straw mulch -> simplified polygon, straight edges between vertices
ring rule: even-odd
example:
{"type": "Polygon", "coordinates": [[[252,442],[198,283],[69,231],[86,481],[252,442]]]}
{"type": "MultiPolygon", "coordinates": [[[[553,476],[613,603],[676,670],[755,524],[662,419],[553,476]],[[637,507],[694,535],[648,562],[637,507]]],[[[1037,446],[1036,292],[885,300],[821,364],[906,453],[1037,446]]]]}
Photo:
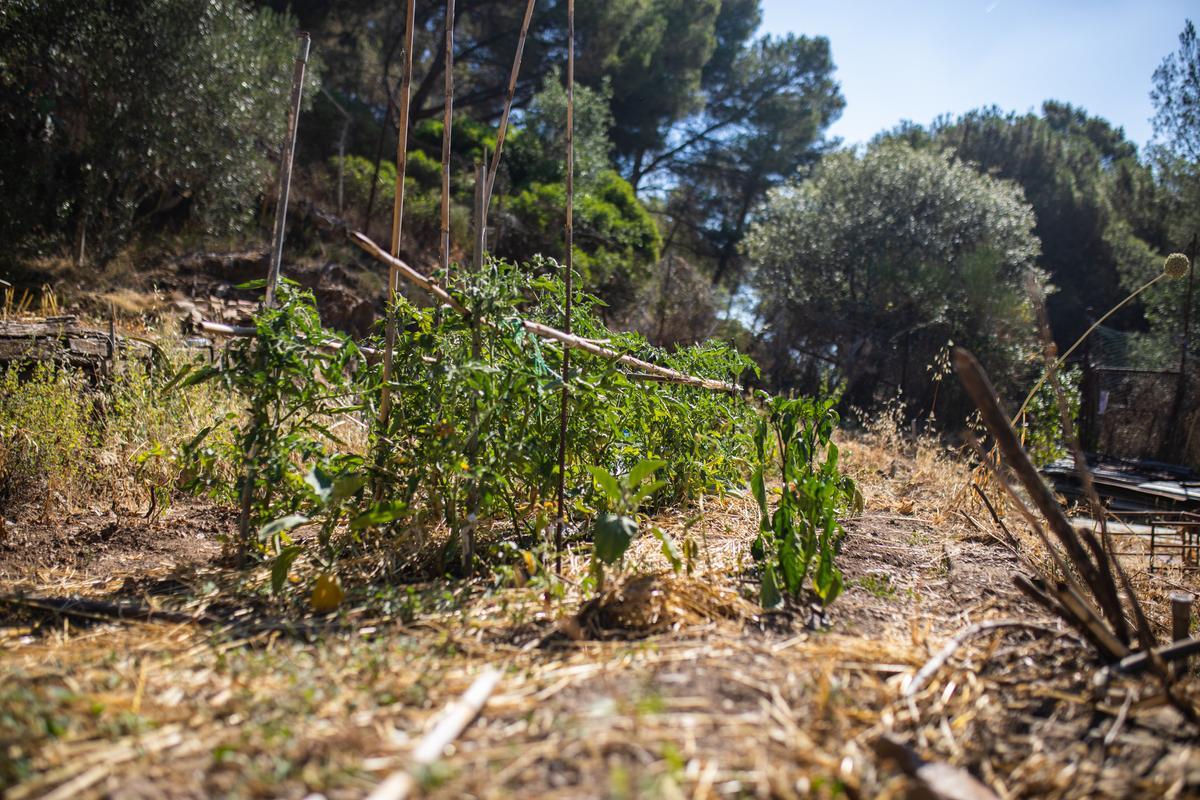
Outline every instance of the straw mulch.
{"type": "MultiPolygon", "coordinates": [[[[427,724],[489,664],[503,669],[503,678],[480,717],[421,779],[429,795],[440,797],[881,797],[930,796],[916,758],[963,769],[1000,797],[1190,796],[1200,790],[1200,756],[1193,729],[1167,704],[1153,679],[1128,679],[1093,687],[1094,658],[1069,630],[1024,602],[1009,582],[1017,561],[982,508],[952,501],[967,471],[933,444],[905,442],[875,433],[843,442],[850,467],[867,492],[868,513],[849,524],[843,559],[848,585],[823,630],[808,627],[816,616],[806,607],[765,614],[755,605],[747,545],[757,526],[753,504],[741,496],[706,500],[703,519],[687,533],[703,545],[692,576],[670,574],[650,538],[637,541],[626,576],[614,576],[600,598],[548,598],[535,588],[439,585],[351,593],[351,606],[333,617],[313,617],[263,591],[264,574],[238,575],[205,550],[122,571],[110,553],[101,565],[30,567],[11,583],[28,594],[126,599],[205,617],[205,623],[89,621],[9,606],[0,613],[0,780],[8,798],[57,797],[361,797],[405,760],[427,724]],[[915,674],[953,637],[977,622],[1003,623],[969,638],[907,698],[915,674]]],[[[188,518],[168,515],[159,536],[185,535],[188,518]]],[[[564,573],[577,581],[584,568],[583,553],[570,555],[564,573]]],[[[656,522],[682,538],[684,518],[665,517],[656,522]]],[[[1189,678],[1180,692],[1200,691],[1189,678]]]]}

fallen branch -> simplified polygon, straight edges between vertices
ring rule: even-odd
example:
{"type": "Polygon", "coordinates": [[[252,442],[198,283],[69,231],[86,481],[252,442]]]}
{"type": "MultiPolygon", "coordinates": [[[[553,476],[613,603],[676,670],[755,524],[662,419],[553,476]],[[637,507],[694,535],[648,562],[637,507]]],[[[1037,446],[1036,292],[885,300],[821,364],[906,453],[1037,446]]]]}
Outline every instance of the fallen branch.
{"type": "Polygon", "coordinates": [[[975,636],[995,629],[1016,627],[1059,635],[1063,633],[1043,624],[1011,619],[980,622],[972,625],[962,631],[946,643],[913,677],[907,684],[902,693],[903,698],[912,698],[936,672],[940,670],[953,654],[968,641],[975,636]]]}
{"type": "Polygon", "coordinates": [[[446,707],[432,729],[419,741],[412,753],[407,768],[393,773],[382,782],[367,796],[367,800],[404,800],[418,784],[413,774],[437,761],[442,755],[446,747],[458,737],[480,712],[497,686],[501,676],[500,671],[489,667],[472,684],[459,700],[446,707]]]}
{"type": "MultiPolygon", "coordinates": [[[[528,320],[522,320],[522,325],[527,331],[544,338],[554,340],[567,347],[584,351],[635,369],[660,381],[694,386],[711,390],[740,394],[744,393],[744,388],[734,383],[696,377],[679,371],[657,365],[597,344],[591,340],[561,331],[546,325],[528,320]]],[[[413,284],[423,289],[440,301],[468,318],[472,316],[469,310],[451,296],[440,284],[416,271],[401,260],[391,256],[363,234],[355,233],[352,238],[363,249],[375,258],[396,269],[397,273],[413,284]]],[[[491,322],[483,318],[482,323],[491,326],[491,322]]]]}

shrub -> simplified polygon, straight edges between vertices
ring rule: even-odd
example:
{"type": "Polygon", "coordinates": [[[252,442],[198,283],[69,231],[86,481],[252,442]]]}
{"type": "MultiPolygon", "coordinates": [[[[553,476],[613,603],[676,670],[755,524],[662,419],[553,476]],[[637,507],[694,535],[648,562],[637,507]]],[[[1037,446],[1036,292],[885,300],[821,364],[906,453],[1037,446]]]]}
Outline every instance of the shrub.
{"type": "Polygon", "coordinates": [[[60,492],[68,496],[88,480],[96,466],[90,452],[97,438],[91,421],[92,405],[84,393],[82,379],[76,374],[50,364],[40,363],[26,377],[18,367],[11,366],[0,373],[0,503],[6,505],[32,498],[41,491],[46,512],[51,509],[54,493],[60,492]]]}

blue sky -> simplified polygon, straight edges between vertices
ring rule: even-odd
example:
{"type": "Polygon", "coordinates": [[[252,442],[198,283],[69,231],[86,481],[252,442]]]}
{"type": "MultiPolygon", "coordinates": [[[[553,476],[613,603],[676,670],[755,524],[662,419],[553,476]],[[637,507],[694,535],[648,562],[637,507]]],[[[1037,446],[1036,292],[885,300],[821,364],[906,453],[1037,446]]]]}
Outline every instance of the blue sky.
{"type": "Polygon", "coordinates": [[[1124,128],[1127,136],[1141,146],[1151,137],[1149,92],[1153,70],[1175,48],[1186,17],[1200,23],[1200,2],[1176,0],[958,0],[893,0],[763,0],[763,32],[828,36],[846,104],[841,118],[829,132],[849,144],[859,143],[907,118],[925,125],[941,113],[957,114],[991,104],[1019,112],[1037,110],[1045,98],[1067,101],[1124,128]]]}

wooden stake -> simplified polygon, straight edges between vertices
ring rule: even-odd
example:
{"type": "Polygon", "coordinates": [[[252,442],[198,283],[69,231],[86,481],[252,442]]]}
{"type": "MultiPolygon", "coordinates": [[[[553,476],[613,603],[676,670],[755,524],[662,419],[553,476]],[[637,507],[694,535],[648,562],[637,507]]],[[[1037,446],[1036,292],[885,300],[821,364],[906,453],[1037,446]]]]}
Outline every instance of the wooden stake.
{"type": "Polygon", "coordinates": [[[1182,592],[1175,592],[1170,595],[1170,600],[1172,616],[1172,639],[1177,642],[1189,638],[1190,630],[1192,609],[1195,599],[1193,594],[1182,592]]]}
{"type": "Polygon", "coordinates": [[[410,758],[408,768],[394,773],[377,786],[368,796],[366,800],[403,800],[419,786],[412,774],[440,759],[446,747],[458,737],[481,711],[498,684],[501,676],[500,672],[493,668],[489,668],[477,678],[459,700],[446,707],[433,727],[417,744],[410,758]]]}
{"type": "Polygon", "coordinates": [[[264,305],[267,309],[273,306],[280,273],[287,207],[289,197],[291,176],[306,63],[308,58],[311,40],[307,32],[299,32],[297,55],[294,65],[287,130],[282,143],[273,235],[264,305]]]}
{"type": "MultiPolygon", "coordinates": [[[[475,530],[478,518],[479,492],[479,481],[473,474],[477,463],[479,440],[478,417],[478,399],[473,393],[470,407],[469,426],[470,434],[467,444],[468,465],[472,473],[468,489],[467,520],[461,531],[461,565],[464,578],[472,574],[475,545],[475,530]]],[[[483,163],[477,163],[475,171],[474,215],[474,242],[472,268],[476,278],[482,270],[485,242],[485,221],[486,171],[483,163]]],[[[471,359],[477,363],[481,355],[481,321],[477,314],[471,316],[471,359]]]]}
{"type": "MultiPolygon", "coordinates": [[[[401,237],[405,195],[404,181],[406,174],[414,36],[415,0],[408,0],[407,6],[404,59],[402,75],[398,130],[395,195],[392,224],[390,253],[393,259],[398,259],[401,237]]],[[[387,319],[386,323],[379,414],[377,423],[378,451],[376,455],[377,466],[382,466],[385,456],[385,441],[389,426],[391,407],[390,383],[393,371],[395,342],[398,334],[396,317],[393,308],[398,290],[399,278],[397,267],[393,264],[389,264],[386,298],[387,319]]],[[[380,499],[383,491],[383,481],[376,481],[374,492],[375,499],[380,499]]]]}
{"type": "Polygon", "coordinates": [[[441,268],[448,273],[450,260],[450,196],[451,140],[454,84],[453,79],[453,54],[454,0],[447,0],[446,9],[445,36],[444,100],[442,150],[441,244],[441,268]]]}
{"type": "Polygon", "coordinates": [[[514,60],[510,74],[505,103],[498,129],[496,147],[488,172],[483,203],[483,214],[485,233],[484,245],[486,248],[486,222],[495,181],[506,136],[507,129],[515,94],[515,90],[527,37],[536,0],[528,0],[519,36],[514,60]]]}
{"type": "MultiPolygon", "coordinates": [[[[573,196],[574,188],[573,117],[574,82],[574,0],[568,0],[567,9],[568,60],[567,73],[566,183],[565,246],[564,279],[565,294],[564,315],[564,331],[569,337],[571,330],[573,251],[573,196]]],[[[562,361],[562,381],[558,460],[557,519],[555,539],[556,561],[556,571],[562,573],[562,550],[565,521],[565,469],[569,395],[568,387],[569,371],[569,350],[564,347],[562,361]]]]}

